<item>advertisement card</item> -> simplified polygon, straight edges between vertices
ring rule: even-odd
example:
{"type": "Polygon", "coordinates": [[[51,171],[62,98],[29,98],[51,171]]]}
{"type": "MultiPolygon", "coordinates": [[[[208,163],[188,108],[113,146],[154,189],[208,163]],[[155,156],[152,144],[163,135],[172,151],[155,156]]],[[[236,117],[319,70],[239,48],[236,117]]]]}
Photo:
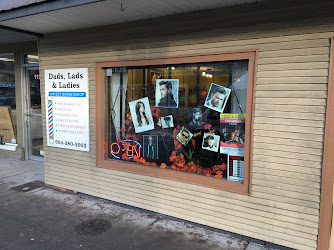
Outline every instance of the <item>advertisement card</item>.
{"type": "Polygon", "coordinates": [[[228,180],[243,182],[244,172],[244,157],[238,156],[233,156],[229,155],[228,158],[227,177],[228,180]]]}
{"type": "Polygon", "coordinates": [[[245,129],[245,114],[231,114],[221,113],[220,117],[221,140],[220,145],[220,153],[237,156],[244,156],[244,151],[245,129]]]}
{"type": "Polygon", "coordinates": [[[89,151],[90,142],[89,137],[89,105],[88,82],[88,68],[76,68],[74,69],[59,69],[45,70],[45,100],[46,106],[47,146],[84,151],[89,151]]]}

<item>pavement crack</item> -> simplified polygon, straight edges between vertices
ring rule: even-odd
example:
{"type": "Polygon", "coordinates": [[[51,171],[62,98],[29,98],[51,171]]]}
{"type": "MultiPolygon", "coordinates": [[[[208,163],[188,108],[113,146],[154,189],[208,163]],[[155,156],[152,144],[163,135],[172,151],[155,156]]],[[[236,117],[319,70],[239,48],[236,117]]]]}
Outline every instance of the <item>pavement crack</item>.
{"type": "Polygon", "coordinates": [[[248,241],[244,249],[242,250],[246,250],[250,243],[248,241]]]}
{"type": "Polygon", "coordinates": [[[155,224],[159,221],[163,219],[161,218],[157,218],[156,220],[149,224],[148,223],[148,228],[152,228],[154,225],[155,224]]]}

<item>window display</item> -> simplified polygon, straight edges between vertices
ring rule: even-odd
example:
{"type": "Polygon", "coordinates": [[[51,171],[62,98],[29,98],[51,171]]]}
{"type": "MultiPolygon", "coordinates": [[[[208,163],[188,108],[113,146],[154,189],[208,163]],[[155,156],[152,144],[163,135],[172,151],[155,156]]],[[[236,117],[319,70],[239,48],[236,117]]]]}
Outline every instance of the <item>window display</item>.
{"type": "Polygon", "coordinates": [[[169,169],[169,171],[180,171],[243,183],[243,175],[244,145],[247,141],[245,127],[247,95],[248,67],[249,61],[245,59],[237,61],[198,63],[171,65],[142,66],[105,68],[106,73],[104,90],[105,118],[105,149],[104,158],[138,163],[138,168],[144,165],[154,168],[169,169]]]}

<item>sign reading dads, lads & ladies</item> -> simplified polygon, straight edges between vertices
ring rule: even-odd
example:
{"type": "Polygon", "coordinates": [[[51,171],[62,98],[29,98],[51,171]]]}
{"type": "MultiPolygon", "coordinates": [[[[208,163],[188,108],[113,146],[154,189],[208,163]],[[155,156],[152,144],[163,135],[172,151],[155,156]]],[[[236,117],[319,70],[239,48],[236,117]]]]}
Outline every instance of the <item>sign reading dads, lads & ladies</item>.
{"type": "Polygon", "coordinates": [[[47,136],[47,146],[84,151],[89,151],[89,108],[88,85],[88,68],[77,68],[75,69],[59,69],[45,70],[45,92],[46,114],[47,136]]]}

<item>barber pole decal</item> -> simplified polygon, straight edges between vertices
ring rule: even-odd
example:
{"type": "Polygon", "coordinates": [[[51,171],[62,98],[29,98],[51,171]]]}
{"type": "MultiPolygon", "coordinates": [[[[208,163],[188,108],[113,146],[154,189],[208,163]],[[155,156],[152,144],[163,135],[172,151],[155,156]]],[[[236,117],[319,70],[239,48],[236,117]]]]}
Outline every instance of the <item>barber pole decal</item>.
{"type": "Polygon", "coordinates": [[[49,99],[48,100],[48,125],[49,137],[49,141],[52,145],[54,142],[54,136],[53,119],[53,109],[52,98],[51,98],[49,99]]]}

